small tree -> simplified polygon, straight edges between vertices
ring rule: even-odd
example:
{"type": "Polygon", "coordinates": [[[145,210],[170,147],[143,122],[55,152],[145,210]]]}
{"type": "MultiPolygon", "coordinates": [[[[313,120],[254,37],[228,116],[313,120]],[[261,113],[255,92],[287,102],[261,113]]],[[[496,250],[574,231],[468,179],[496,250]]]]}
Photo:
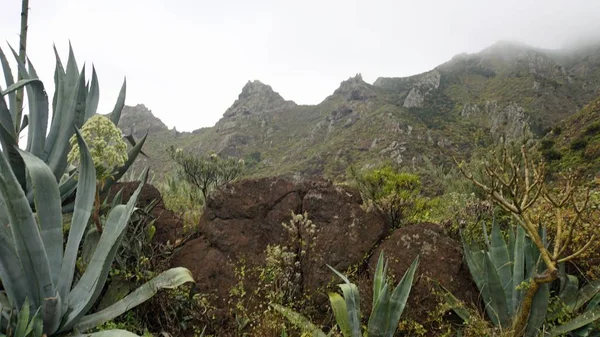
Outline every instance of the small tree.
{"type": "Polygon", "coordinates": [[[352,167],[350,173],[360,191],[362,196],[365,201],[387,217],[392,227],[396,227],[400,226],[403,220],[414,218],[423,211],[427,203],[427,199],[421,196],[421,182],[418,176],[413,174],[397,171],[388,165],[382,168],[370,170],[364,173],[357,173],[352,167]]]}
{"type": "Polygon", "coordinates": [[[178,175],[200,191],[204,200],[213,189],[233,181],[242,175],[244,167],[244,161],[231,158],[222,158],[214,153],[208,156],[200,156],[184,151],[181,148],[175,149],[172,145],[168,150],[170,156],[179,165],[178,175]]]}
{"type": "Polygon", "coordinates": [[[520,308],[512,321],[514,336],[523,336],[536,293],[541,285],[555,281],[559,276],[558,265],[576,258],[586,251],[595,238],[595,234],[591,236],[587,242],[580,247],[572,247],[575,228],[585,221],[583,214],[587,207],[589,196],[589,190],[578,187],[574,174],[564,175],[564,183],[555,188],[549,185],[545,172],[545,165],[543,160],[536,164],[530,157],[526,146],[521,146],[519,155],[515,150],[512,154],[509,147],[503,146],[500,152],[494,151],[492,160],[484,164],[482,173],[476,176],[461,163],[456,162],[463,175],[486,193],[495,203],[510,214],[517,224],[521,226],[540,252],[541,259],[545,266],[545,271],[537,274],[530,280],[520,308]],[[539,229],[548,225],[553,228],[555,234],[551,244],[545,245],[539,229]],[[583,200],[576,200],[581,196],[583,200]]]}

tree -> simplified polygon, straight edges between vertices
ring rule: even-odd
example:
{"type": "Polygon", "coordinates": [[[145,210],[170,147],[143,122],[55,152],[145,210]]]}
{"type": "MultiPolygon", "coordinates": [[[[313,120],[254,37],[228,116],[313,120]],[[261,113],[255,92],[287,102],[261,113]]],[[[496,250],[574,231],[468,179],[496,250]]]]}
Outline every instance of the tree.
{"type": "Polygon", "coordinates": [[[523,336],[535,296],[541,285],[550,283],[559,278],[558,265],[573,260],[586,251],[595,239],[595,235],[591,236],[587,242],[580,247],[572,247],[575,229],[585,220],[583,216],[589,202],[589,190],[578,186],[575,175],[571,174],[564,175],[562,183],[557,187],[551,186],[547,179],[544,162],[535,163],[530,157],[530,151],[523,144],[519,153],[505,144],[500,151],[492,152],[492,159],[483,165],[481,174],[476,175],[463,164],[456,162],[463,175],[478,187],[495,203],[510,214],[515,221],[525,232],[539,251],[545,267],[544,271],[533,276],[529,282],[521,306],[512,321],[513,336],[523,336]],[[553,227],[554,237],[546,246],[539,230],[549,226],[553,227]]]}
{"type": "Polygon", "coordinates": [[[178,175],[200,191],[204,200],[212,190],[233,181],[242,175],[244,167],[244,161],[231,158],[222,158],[214,153],[208,156],[200,156],[184,151],[181,148],[175,149],[172,145],[168,150],[170,157],[179,165],[178,175]]]}

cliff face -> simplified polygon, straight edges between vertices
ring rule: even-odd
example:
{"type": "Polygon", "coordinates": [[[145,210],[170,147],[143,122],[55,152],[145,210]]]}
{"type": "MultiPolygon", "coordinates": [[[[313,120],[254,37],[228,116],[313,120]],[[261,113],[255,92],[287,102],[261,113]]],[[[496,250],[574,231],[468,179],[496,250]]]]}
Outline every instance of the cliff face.
{"type": "Polygon", "coordinates": [[[489,146],[499,139],[518,139],[524,137],[540,137],[558,123],[573,115],[600,93],[600,44],[581,47],[576,50],[542,50],[515,43],[500,42],[476,54],[462,54],[428,72],[404,78],[381,77],[372,84],[365,83],[360,74],[341,82],[337,90],[317,106],[300,106],[283,98],[269,86],[258,81],[249,81],[242,89],[237,99],[214,127],[182,134],[169,130],[146,109],[139,106],[125,110],[120,126],[125,130],[133,130],[137,138],[149,128],[150,138],[146,150],[153,159],[145,163],[155,165],[155,170],[165,172],[169,170],[163,149],[170,144],[199,152],[215,151],[222,154],[246,159],[253,174],[259,176],[274,175],[305,176],[324,174],[334,177],[342,175],[350,164],[361,166],[391,161],[401,166],[415,167],[424,160],[431,159],[436,163],[450,163],[450,156],[468,157],[473,148],[489,146]]]}

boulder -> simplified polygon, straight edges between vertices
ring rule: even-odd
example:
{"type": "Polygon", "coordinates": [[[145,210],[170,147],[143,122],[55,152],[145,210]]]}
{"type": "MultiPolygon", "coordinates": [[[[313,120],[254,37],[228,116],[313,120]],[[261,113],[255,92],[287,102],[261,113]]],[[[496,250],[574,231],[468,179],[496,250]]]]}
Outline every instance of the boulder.
{"type": "Polygon", "coordinates": [[[370,274],[372,278],[381,250],[389,261],[388,270],[396,279],[394,287],[408,269],[415,258],[420,256],[420,262],[406,308],[403,317],[410,317],[422,322],[426,322],[428,313],[433,311],[438,303],[432,292],[434,283],[430,281],[437,281],[456,296],[467,303],[477,303],[478,291],[472,281],[468,268],[464,262],[461,245],[446,235],[439,225],[431,223],[420,223],[400,228],[395,230],[390,236],[386,238],[369,259],[370,274]]]}

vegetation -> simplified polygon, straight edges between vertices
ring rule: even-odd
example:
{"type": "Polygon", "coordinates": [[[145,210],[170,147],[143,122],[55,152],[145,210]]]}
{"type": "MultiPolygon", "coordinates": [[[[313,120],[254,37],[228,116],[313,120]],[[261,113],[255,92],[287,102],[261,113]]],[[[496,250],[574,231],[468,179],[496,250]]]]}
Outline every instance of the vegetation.
{"type": "Polygon", "coordinates": [[[421,183],[419,177],[413,174],[399,172],[393,169],[391,165],[388,165],[379,169],[373,169],[363,173],[357,173],[355,169],[351,168],[350,171],[355,183],[359,189],[363,198],[369,206],[373,207],[387,217],[392,227],[396,228],[407,222],[416,219],[426,211],[428,204],[428,200],[420,195],[421,189],[421,183]]]}
{"type": "MultiPolygon", "coordinates": [[[[374,337],[393,337],[398,327],[399,321],[406,304],[412,285],[415,273],[419,263],[419,258],[415,259],[396,287],[392,290],[389,285],[387,278],[387,262],[381,252],[375,272],[373,284],[373,299],[372,310],[365,333],[374,337]]],[[[345,276],[330,266],[328,267],[345,282],[339,285],[344,297],[336,293],[329,293],[329,299],[339,329],[344,337],[363,337],[360,306],[360,294],[356,285],[345,276]]],[[[328,336],[318,328],[302,315],[286,307],[276,304],[271,304],[273,308],[279,312],[303,331],[319,337],[328,336]]]]}
{"type": "Polygon", "coordinates": [[[244,162],[241,160],[236,160],[232,158],[222,158],[215,154],[204,157],[195,155],[185,151],[171,147],[169,150],[170,157],[179,165],[178,175],[192,186],[200,191],[204,200],[213,189],[228,183],[239,177],[243,171],[244,162]]]}
{"type": "MultiPolygon", "coordinates": [[[[537,250],[544,267],[540,271],[527,269],[531,276],[527,280],[527,286],[517,307],[514,299],[506,304],[510,293],[514,291],[515,284],[511,284],[512,280],[510,269],[506,270],[500,275],[504,280],[498,285],[508,292],[504,304],[508,310],[495,313],[497,322],[505,327],[510,321],[512,336],[524,336],[530,333],[527,329],[533,326],[528,324],[529,317],[535,318],[539,303],[548,285],[559,278],[559,264],[573,260],[587,250],[594,241],[595,233],[581,246],[574,249],[572,248],[574,234],[579,224],[586,221],[582,216],[587,207],[589,199],[589,191],[583,193],[583,200],[576,200],[582,193],[573,175],[566,176],[564,185],[560,188],[548,185],[544,162],[537,164],[530,158],[527,148],[523,145],[520,149],[520,154],[515,154],[510,146],[503,146],[500,152],[495,154],[493,160],[483,167],[484,175],[479,178],[475,177],[464,165],[459,165],[464,175],[480,188],[500,207],[511,214],[514,221],[530,239],[537,250]],[[546,242],[544,229],[551,226],[554,228],[554,238],[549,246],[546,242]]],[[[509,250],[503,248],[503,261],[508,262],[509,250]]],[[[486,259],[481,262],[490,270],[492,260],[486,259]]],[[[520,267],[513,273],[519,275],[518,282],[523,278],[520,267]]],[[[503,246],[497,232],[495,246],[503,246]]],[[[479,274],[473,278],[486,277],[490,277],[479,274]]],[[[514,258],[525,259],[520,254],[514,258]]],[[[501,259],[496,266],[501,266],[501,259]]],[[[496,293],[490,289],[490,294],[496,293]]],[[[495,298],[501,303],[501,299],[495,298]]]]}

